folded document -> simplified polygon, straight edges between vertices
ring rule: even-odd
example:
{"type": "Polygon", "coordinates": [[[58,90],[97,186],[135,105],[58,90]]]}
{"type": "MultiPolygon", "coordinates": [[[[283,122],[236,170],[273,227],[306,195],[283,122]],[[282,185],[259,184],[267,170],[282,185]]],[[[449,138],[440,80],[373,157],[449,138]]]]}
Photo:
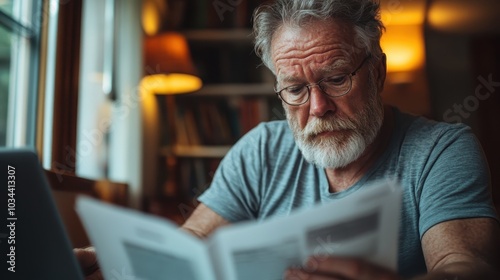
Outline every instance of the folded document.
{"type": "Polygon", "coordinates": [[[262,221],[251,221],[234,224],[218,229],[208,240],[201,240],[181,230],[175,225],[167,220],[149,215],[133,210],[110,205],[87,197],[80,197],[77,202],[77,211],[95,248],[102,271],[107,280],[123,279],[136,280],[174,279],[191,280],[273,280],[282,279],[285,269],[292,266],[300,266],[310,255],[335,255],[360,257],[375,263],[396,270],[397,260],[398,233],[401,203],[401,188],[394,181],[385,181],[366,186],[361,190],[340,200],[306,209],[298,210],[287,216],[277,217],[262,221]]]}

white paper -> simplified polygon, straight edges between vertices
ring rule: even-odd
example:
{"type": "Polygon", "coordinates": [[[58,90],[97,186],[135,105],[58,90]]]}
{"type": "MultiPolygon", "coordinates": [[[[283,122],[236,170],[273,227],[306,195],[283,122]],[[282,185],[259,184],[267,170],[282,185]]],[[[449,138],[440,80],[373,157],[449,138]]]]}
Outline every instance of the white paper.
{"type": "Polygon", "coordinates": [[[96,250],[106,279],[123,279],[114,275],[123,271],[135,276],[134,280],[174,279],[267,280],[281,279],[286,268],[301,265],[310,255],[331,255],[360,257],[382,266],[395,270],[397,265],[398,230],[400,222],[401,196],[401,188],[393,181],[385,181],[364,187],[359,191],[338,201],[295,212],[288,216],[272,218],[262,222],[250,221],[221,228],[206,241],[198,240],[162,219],[114,206],[107,205],[89,198],[80,198],[77,203],[77,208],[96,250]]]}
{"type": "Polygon", "coordinates": [[[399,220],[401,204],[401,189],[395,182],[387,181],[368,186],[364,189],[341,200],[296,212],[289,216],[272,219],[260,223],[252,222],[247,222],[224,228],[216,232],[213,237],[217,250],[216,254],[224,266],[224,279],[281,279],[284,271],[287,267],[294,265],[301,265],[310,255],[331,255],[360,257],[385,267],[395,270],[397,266],[397,253],[399,220]],[[255,256],[264,256],[259,259],[255,256]]]}
{"type": "Polygon", "coordinates": [[[165,279],[165,274],[174,279],[199,280],[215,280],[208,252],[204,242],[180,230],[173,224],[164,219],[144,214],[131,210],[106,204],[87,197],[79,197],[76,205],[78,213],[96,250],[100,266],[107,280],[120,280],[124,279],[137,280],[146,280],[165,279]]]}

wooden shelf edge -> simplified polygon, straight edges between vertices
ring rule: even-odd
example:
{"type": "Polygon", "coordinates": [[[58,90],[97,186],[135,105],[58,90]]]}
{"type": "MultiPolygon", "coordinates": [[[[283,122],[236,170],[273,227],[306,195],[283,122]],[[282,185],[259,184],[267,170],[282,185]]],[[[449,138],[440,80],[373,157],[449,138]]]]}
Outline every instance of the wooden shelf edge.
{"type": "Polygon", "coordinates": [[[170,147],[165,147],[161,148],[160,153],[163,156],[191,157],[194,158],[221,158],[225,156],[227,152],[231,149],[232,145],[216,146],[183,146],[178,145],[170,147]]]}
{"type": "Polygon", "coordinates": [[[206,85],[200,90],[194,93],[194,94],[202,96],[237,96],[260,95],[274,95],[274,89],[273,84],[269,83],[246,83],[244,84],[212,84],[206,85]]]}

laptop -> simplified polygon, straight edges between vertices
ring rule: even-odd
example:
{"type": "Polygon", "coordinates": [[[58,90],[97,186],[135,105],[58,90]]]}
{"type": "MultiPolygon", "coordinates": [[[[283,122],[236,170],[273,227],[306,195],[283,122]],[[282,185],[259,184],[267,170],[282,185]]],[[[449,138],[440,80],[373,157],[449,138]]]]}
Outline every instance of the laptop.
{"type": "Polygon", "coordinates": [[[27,149],[10,149],[0,148],[0,267],[0,279],[22,279],[63,280],[84,279],[77,260],[72,251],[72,247],[55,204],[50,188],[35,152],[27,149]]]}

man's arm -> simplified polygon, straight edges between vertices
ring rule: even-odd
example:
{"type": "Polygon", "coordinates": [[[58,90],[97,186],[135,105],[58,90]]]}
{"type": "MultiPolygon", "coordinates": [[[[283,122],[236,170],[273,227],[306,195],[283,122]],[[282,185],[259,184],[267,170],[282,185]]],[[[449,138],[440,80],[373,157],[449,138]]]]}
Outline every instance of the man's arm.
{"type": "Polygon", "coordinates": [[[209,236],[214,230],[221,226],[228,225],[229,222],[202,203],[196,207],[196,208],[192,214],[188,219],[182,226],[181,228],[186,231],[191,233],[200,238],[205,238],[209,236]]]}
{"type": "Polygon", "coordinates": [[[436,225],[429,229],[424,235],[422,239],[422,246],[429,274],[419,279],[499,279],[500,257],[500,226],[496,220],[489,218],[473,218],[448,221],[436,225]]]}

